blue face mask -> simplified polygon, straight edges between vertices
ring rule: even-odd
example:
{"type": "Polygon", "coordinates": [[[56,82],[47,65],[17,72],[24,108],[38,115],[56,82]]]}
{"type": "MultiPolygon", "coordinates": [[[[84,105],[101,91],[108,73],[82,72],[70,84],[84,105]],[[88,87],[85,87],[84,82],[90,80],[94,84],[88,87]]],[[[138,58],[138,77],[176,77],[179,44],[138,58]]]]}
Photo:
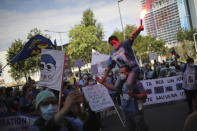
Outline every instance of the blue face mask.
{"type": "Polygon", "coordinates": [[[50,104],[46,106],[42,106],[41,109],[43,119],[45,119],[47,121],[53,118],[55,114],[56,114],[58,110],[56,109],[58,109],[57,106],[58,105],[54,105],[50,104]]]}

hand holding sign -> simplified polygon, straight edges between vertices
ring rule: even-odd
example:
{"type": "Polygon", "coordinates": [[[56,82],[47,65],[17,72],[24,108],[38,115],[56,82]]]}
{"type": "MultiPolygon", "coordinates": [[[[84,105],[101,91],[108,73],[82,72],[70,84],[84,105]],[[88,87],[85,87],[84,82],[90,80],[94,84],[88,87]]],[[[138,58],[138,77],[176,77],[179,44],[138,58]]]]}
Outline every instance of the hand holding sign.
{"type": "Polygon", "coordinates": [[[64,105],[62,109],[63,109],[63,113],[65,110],[65,112],[70,109],[70,107],[74,104],[82,102],[81,101],[80,97],[82,96],[82,95],[79,90],[75,90],[75,91],[70,92],[67,97],[64,103],[64,105]]]}
{"type": "Polygon", "coordinates": [[[96,77],[96,81],[102,84],[103,83],[102,79],[97,76],[96,77]]]}

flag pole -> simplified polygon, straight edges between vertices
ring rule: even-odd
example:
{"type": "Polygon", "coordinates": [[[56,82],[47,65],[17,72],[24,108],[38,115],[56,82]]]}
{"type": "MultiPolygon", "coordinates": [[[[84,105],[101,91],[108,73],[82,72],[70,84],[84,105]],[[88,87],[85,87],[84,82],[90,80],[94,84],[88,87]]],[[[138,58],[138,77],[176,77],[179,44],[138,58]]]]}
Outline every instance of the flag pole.
{"type": "Polygon", "coordinates": [[[61,99],[63,87],[64,77],[65,66],[66,60],[66,48],[65,48],[64,61],[63,71],[62,74],[61,87],[59,93],[58,107],[58,110],[60,110],[61,104],[61,99]]]}

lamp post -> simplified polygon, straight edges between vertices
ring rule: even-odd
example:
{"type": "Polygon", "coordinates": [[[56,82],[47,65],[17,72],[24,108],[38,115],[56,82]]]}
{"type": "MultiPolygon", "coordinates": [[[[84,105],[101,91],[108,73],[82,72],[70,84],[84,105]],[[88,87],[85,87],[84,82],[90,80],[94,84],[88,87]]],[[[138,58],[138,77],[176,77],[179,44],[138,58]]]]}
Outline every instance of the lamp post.
{"type": "Polygon", "coordinates": [[[197,33],[194,33],[193,35],[195,46],[196,54],[197,52],[197,45],[195,37],[197,34],[197,33]]]}
{"type": "Polygon", "coordinates": [[[66,32],[60,32],[56,31],[44,30],[45,32],[49,32],[58,33],[60,38],[61,44],[62,46],[63,44],[61,34],[62,33],[68,33],[66,32]]]}
{"type": "Polygon", "coordinates": [[[119,3],[123,1],[124,0],[118,0],[117,3],[118,1],[118,6],[120,18],[120,20],[122,28],[123,36],[123,41],[125,38],[125,34],[123,26],[122,17],[121,15],[119,3]]]}

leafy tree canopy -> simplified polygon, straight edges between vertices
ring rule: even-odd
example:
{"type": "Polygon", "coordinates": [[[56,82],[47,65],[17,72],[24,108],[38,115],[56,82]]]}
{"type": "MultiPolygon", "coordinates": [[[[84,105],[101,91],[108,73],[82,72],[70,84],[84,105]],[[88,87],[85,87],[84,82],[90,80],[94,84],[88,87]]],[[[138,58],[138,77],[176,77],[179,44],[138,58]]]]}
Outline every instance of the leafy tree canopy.
{"type": "MultiPolygon", "coordinates": [[[[40,55],[36,55],[38,56],[31,57],[27,59],[16,62],[12,64],[9,64],[10,68],[9,74],[10,73],[11,73],[11,77],[16,80],[20,80],[23,76],[24,77],[27,79],[31,75],[39,71],[39,65],[40,55]]],[[[26,42],[21,42],[23,41],[19,39],[14,41],[9,49],[8,48],[7,55],[7,63],[9,63],[24,47],[26,42]]],[[[30,33],[28,33],[27,39],[31,39],[34,36],[38,34],[39,34],[43,35],[39,29],[35,28],[31,30],[30,33]]]]}

